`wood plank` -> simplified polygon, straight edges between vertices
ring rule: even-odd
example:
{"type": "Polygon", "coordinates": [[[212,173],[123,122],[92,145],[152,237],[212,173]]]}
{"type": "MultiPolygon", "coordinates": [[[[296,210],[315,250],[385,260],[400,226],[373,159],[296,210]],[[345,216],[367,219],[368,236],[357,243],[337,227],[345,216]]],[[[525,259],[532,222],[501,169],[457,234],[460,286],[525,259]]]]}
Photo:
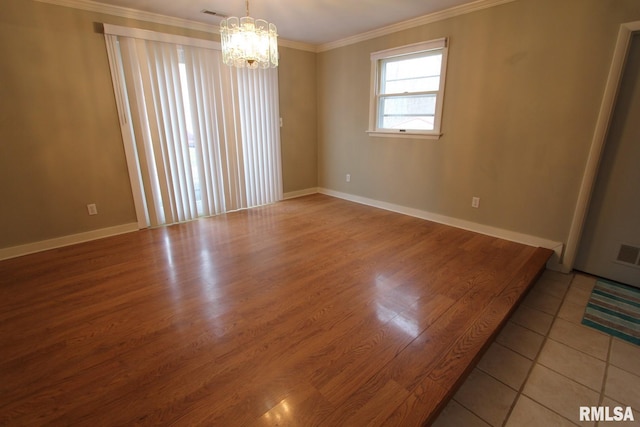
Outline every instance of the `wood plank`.
{"type": "Polygon", "coordinates": [[[0,262],[0,425],[169,425],[419,425],[434,418],[542,269],[551,252],[325,196],[315,195],[169,227],[141,231],[0,262]]]}

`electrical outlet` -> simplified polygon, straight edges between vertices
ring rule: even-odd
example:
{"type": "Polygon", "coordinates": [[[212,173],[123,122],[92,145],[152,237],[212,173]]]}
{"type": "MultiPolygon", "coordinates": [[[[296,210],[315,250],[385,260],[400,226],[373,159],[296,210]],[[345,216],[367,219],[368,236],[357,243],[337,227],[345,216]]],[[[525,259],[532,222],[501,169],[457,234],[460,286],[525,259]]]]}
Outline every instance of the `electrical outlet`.
{"type": "Polygon", "coordinates": [[[97,209],[96,204],[88,204],[87,206],[87,210],[89,215],[97,215],[97,209]]]}
{"type": "Polygon", "coordinates": [[[350,174],[346,174],[346,182],[350,182],[351,178],[351,175],[350,174]]]}
{"type": "Polygon", "coordinates": [[[479,207],[480,199],[479,197],[472,197],[472,201],[471,205],[473,208],[477,208],[479,207]]]}

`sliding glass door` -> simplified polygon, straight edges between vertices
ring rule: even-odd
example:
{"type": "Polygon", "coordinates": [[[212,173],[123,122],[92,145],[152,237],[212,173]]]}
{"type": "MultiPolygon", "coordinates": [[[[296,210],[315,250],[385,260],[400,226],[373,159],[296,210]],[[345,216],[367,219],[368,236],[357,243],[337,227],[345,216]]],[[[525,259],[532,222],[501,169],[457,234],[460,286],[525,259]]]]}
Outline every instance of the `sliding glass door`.
{"type": "Polygon", "coordinates": [[[105,25],[105,31],[110,63],[139,223],[141,227],[173,223],[274,202],[282,198],[277,69],[260,70],[232,69],[222,63],[221,55],[217,43],[105,25]]]}

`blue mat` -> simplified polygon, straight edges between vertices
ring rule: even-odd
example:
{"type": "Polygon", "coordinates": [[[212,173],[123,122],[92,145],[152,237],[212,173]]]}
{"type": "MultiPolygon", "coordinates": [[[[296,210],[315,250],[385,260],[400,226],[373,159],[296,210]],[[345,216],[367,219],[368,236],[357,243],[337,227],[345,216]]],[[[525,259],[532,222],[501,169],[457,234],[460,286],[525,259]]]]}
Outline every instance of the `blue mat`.
{"type": "Polygon", "coordinates": [[[581,323],[637,345],[640,345],[640,289],[603,279],[598,279],[593,290],[581,323]]]}

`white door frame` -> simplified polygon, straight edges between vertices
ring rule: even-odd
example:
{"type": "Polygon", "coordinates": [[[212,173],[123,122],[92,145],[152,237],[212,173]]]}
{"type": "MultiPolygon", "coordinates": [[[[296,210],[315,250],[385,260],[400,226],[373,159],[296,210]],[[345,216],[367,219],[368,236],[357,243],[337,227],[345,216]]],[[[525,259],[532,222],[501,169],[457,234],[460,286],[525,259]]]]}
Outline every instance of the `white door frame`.
{"type": "Polygon", "coordinates": [[[588,157],[579,192],[565,251],[562,262],[562,271],[569,273],[573,268],[591,198],[595,185],[598,170],[617,97],[619,85],[623,74],[631,38],[636,31],[640,31],[640,21],[621,24],[606,85],[588,157]]]}

